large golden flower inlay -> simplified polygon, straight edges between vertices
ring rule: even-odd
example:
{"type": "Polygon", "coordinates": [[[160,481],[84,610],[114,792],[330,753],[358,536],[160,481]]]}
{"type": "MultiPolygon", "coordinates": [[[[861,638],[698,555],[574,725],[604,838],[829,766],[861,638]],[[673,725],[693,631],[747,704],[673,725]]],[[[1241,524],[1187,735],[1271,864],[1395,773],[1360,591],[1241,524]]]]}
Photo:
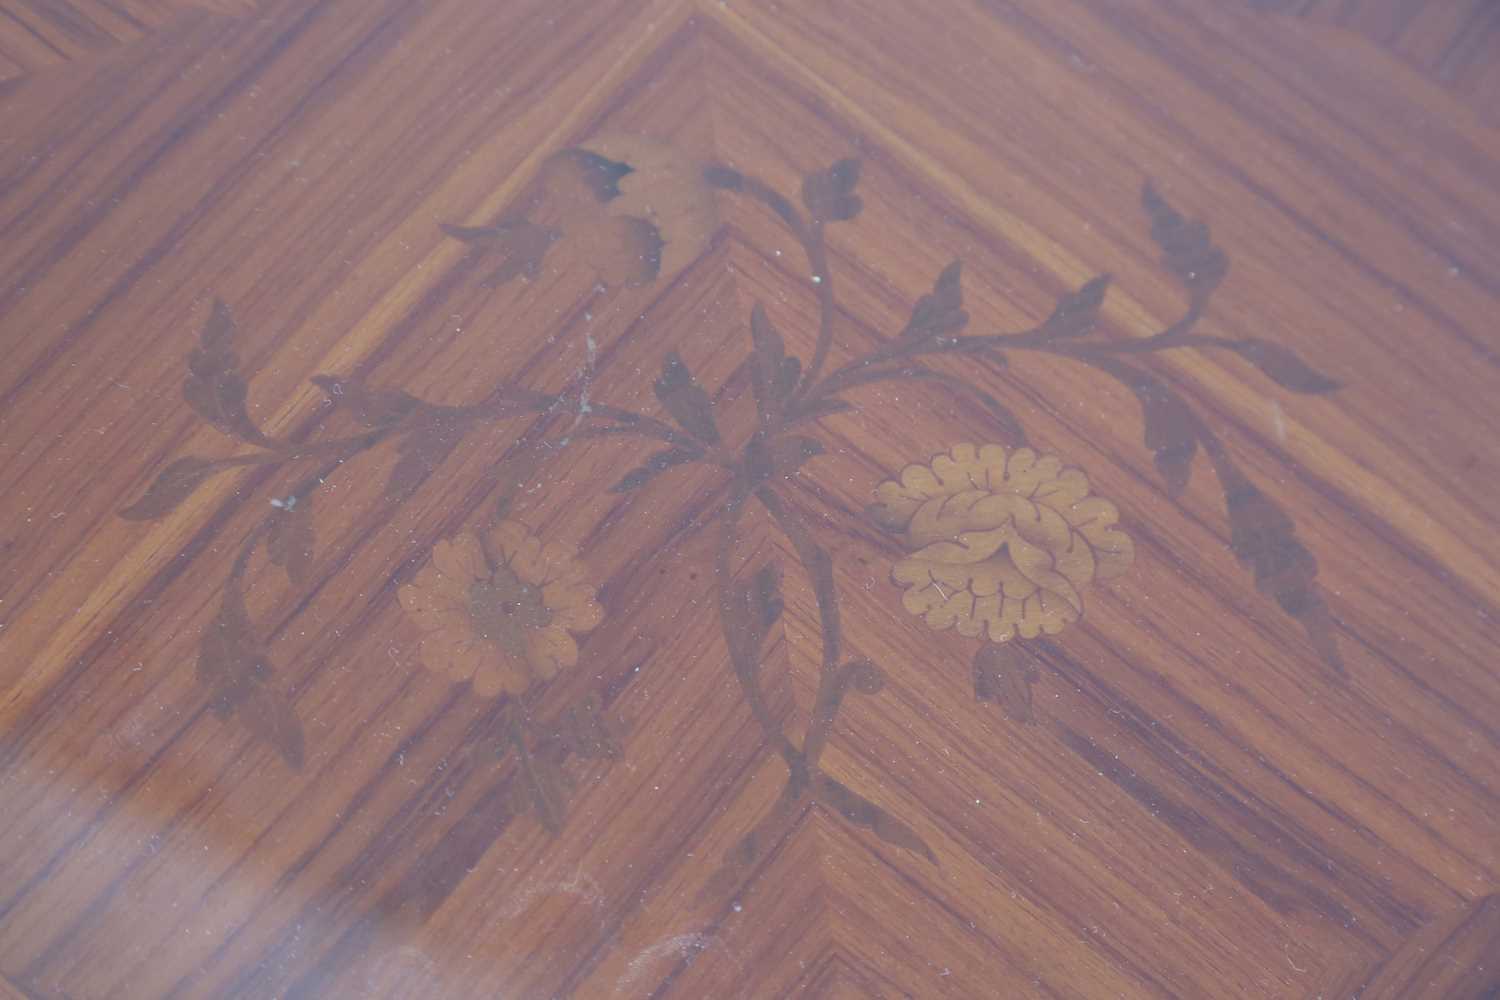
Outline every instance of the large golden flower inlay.
{"type": "Polygon", "coordinates": [[[522,524],[504,520],[486,533],[469,533],[435,544],[430,562],[398,593],[402,604],[424,634],[420,645],[420,659],[428,669],[458,681],[471,680],[476,693],[488,697],[506,693],[515,695],[577,663],[578,649],[574,635],[597,627],[603,615],[585,569],[572,549],[558,542],[544,543],[522,524]]]}
{"type": "Polygon", "coordinates": [[[1118,510],[1106,499],[1089,495],[1090,485],[1084,471],[1030,449],[965,443],[935,457],[928,465],[911,464],[895,479],[880,483],[872,513],[882,526],[901,535],[911,554],[895,563],[892,578],[905,588],[903,605],[935,629],[955,628],[965,636],[987,635],[994,642],[1056,633],[1083,614],[1081,592],[1092,580],[1117,576],[1128,568],[1135,552],[1130,538],[1117,527],[1118,510]]]}

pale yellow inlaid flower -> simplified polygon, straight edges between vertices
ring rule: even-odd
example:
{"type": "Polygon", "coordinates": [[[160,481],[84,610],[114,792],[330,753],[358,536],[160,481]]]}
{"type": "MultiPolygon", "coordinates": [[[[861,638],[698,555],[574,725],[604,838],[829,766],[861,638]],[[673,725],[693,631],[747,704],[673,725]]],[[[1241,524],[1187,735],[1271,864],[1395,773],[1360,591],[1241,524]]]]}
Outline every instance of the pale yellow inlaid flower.
{"type": "Polygon", "coordinates": [[[935,457],[929,465],[909,465],[898,479],[880,483],[872,513],[881,526],[901,534],[912,554],[896,562],[892,579],[906,588],[902,604],[937,630],[954,627],[965,636],[978,636],[987,629],[991,642],[1056,633],[1083,613],[1081,590],[1093,580],[1118,576],[1128,568],[1134,556],[1132,540],[1117,527],[1118,511],[1107,499],[1089,496],[1089,482],[1083,471],[1030,449],[965,443],[935,457]]]}
{"type": "Polygon", "coordinates": [[[487,697],[508,693],[515,695],[577,663],[578,651],[574,633],[586,633],[597,626],[603,617],[585,568],[572,549],[558,542],[544,543],[521,523],[504,520],[484,534],[470,533],[436,543],[430,562],[399,593],[400,602],[424,634],[420,648],[421,661],[429,669],[458,681],[472,680],[475,693],[487,697]]]}

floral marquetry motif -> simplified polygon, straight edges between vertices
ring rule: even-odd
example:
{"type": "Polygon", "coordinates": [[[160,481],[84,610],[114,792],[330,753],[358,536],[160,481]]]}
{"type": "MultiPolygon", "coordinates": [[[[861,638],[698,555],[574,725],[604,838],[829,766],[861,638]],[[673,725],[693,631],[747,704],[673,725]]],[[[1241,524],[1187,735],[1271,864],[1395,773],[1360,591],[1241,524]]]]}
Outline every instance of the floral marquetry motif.
{"type": "Polygon", "coordinates": [[[1299,19],[1248,1],[894,0],[0,0],[0,74],[0,782],[0,999],[768,998],[1475,997],[1500,988],[1500,733],[1500,533],[1487,509],[1500,478],[1494,316],[1500,315],[1500,134],[1445,107],[1478,76],[1434,86],[1325,24],[1403,9],[1405,47],[1480,37],[1496,0],[1297,0],[1299,19]]]}
{"type": "Polygon", "coordinates": [[[544,164],[533,196],[493,224],[478,226],[444,224],[444,233],[470,244],[475,253],[499,261],[485,282],[498,286],[518,277],[534,282],[549,269],[583,268],[604,287],[636,287],[676,274],[701,255],[719,224],[713,192],[703,176],[704,166],[669,143],[637,135],[603,136],[551,155],[544,164]]]}
{"type": "Polygon", "coordinates": [[[965,637],[986,634],[991,642],[1056,633],[1083,614],[1083,591],[1094,579],[1106,580],[1126,572],[1135,556],[1130,537],[1117,526],[1118,513],[1113,503],[1091,494],[1087,475],[1053,455],[1039,455],[1029,447],[1010,450],[999,444],[959,444],[927,465],[909,465],[898,479],[881,483],[872,514],[883,527],[899,534],[911,554],[897,562],[891,576],[905,588],[903,605],[934,629],[954,628],[965,637]]]}
{"type": "MultiPolygon", "coordinates": [[[[1186,400],[1129,356],[1181,348],[1231,350],[1290,390],[1321,394],[1336,386],[1284,348],[1259,339],[1225,339],[1192,332],[1229,267],[1205,223],[1182,214],[1147,183],[1141,199],[1165,267],[1188,295],[1183,318],[1152,336],[1124,343],[1101,336],[1099,318],[1111,282],[1103,274],[1062,295],[1041,325],[1015,332],[971,333],[959,260],[942,267],[898,331],[834,365],[838,308],[826,232],[863,214],[861,163],[848,157],[802,177],[799,205],[769,182],[722,163],[703,163],[659,139],[625,135],[597,139],[547,156],[530,191],[489,227],[442,226],[444,233],[502,258],[486,285],[578,267],[595,277],[594,294],[610,295],[688,266],[706,252],[726,199],[768,212],[800,246],[815,286],[817,325],[790,340],[759,301],[750,306],[737,339],[755,419],[732,429],[718,401],[731,387],[705,385],[677,349],[663,348],[653,388],[661,416],[615,404],[592,386],[600,345],[585,331],[585,369],[558,392],[528,388],[519,375],[503,379],[479,402],[459,407],[426,401],[403,390],[321,373],[311,380],[360,426],[355,435],[308,443],[273,438],[251,418],[229,306],[217,300],[188,360],[183,396],[203,421],[259,451],[248,457],[180,457],[122,515],[138,521],[168,517],[214,476],[246,463],[279,467],[319,455],[325,464],[293,487],[240,549],[222,599],[238,645],[262,655],[264,645],[238,597],[253,554],[262,545],[295,586],[319,558],[311,502],[331,475],[388,441],[399,457],[386,484],[385,504],[401,506],[456,453],[472,454],[482,426],[570,413],[561,433],[537,423],[493,474],[508,486],[496,510],[507,509],[517,484],[564,451],[594,439],[643,439],[658,449],[612,484],[609,494],[634,495],[693,468],[717,481],[724,496],[705,516],[718,525],[713,571],[727,672],[788,771],[780,803],[762,822],[773,826],[801,804],[816,803],[889,844],[932,859],[932,850],[906,819],[838,782],[820,763],[848,695],[881,696],[883,667],[851,651],[826,524],[807,516],[796,490],[830,454],[824,418],[859,410],[869,387],[884,383],[936,383],[974,404],[996,436],[1024,441],[1022,418],[994,392],[993,370],[1025,355],[1051,356],[1114,379],[1140,401],[1144,433],[1170,496],[1182,493],[1198,453],[1206,453],[1226,497],[1233,553],[1253,571],[1257,585],[1304,624],[1321,656],[1337,666],[1337,647],[1316,580],[1317,565],[1288,515],[1253,486],[1186,400]],[[767,560],[748,582],[732,579],[743,523],[752,509],[770,517],[814,595],[822,660],[808,727],[799,740],[770,710],[762,666],[782,625],[782,566],[767,560]],[[946,358],[966,361],[960,373],[933,367],[946,358]]],[[[998,703],[1009,718],[1029,720],[1040,653],[1020,643],[1059,633],[1083,615],[1086,589],[1127,571],[1135,550],[1112,501],[1092,494],[1085,472],[1023,444],[961,443],[877,486],[873,516],[904,548],[891,570],[906,609],[929,627],[987,640],[975,658],[975,698],[998,703]]],[[[530,699],[579,663],[579,639],[602,623],[597,584],[572,548],[499,513],[493,526],[436,541],[412,578],[399,587],[399,603],[421,634],[415,661],[484,698],[530,699]]],[[[270,690],[255,701],[236,696],[270,676],[245,656],[218,656],[200,674],[221,717],[235,716],[299,764],[304,730],[291,700],[270,690]]],[[[766,846],[758,826],[725,859],[719,878],[733,882],[766,846]]],[[[546,826],[559,830],[565,813],[547,793],[546,826]]]]}
{"type": "Polygon", "coordinates": [[[483,533],[471,533],[435,543],[430,562],[400,592],[400,602],[424,634],[419,648],[423,666],[455,681],[472,681],[474,692],[486,698],[505,693],[522,695],[535,683],[545,681],[578,662],[577,635],[593,630],[604,617],[586,570],[572,550],[559,542],[543,542],[520,523],[506,520],[483,533]]]}

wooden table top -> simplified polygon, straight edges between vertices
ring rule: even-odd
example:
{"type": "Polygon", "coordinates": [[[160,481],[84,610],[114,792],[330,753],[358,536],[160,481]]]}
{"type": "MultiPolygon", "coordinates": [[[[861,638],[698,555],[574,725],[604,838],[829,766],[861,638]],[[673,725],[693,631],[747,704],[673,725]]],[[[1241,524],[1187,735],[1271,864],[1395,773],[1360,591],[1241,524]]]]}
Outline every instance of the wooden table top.
{"type": "Polygon", "coordinates": [[[1496,997],[1500,992],[1500,113],[1500,8],[1489,0],[940,0],[0,0],[0,998],[1496,997]]]}

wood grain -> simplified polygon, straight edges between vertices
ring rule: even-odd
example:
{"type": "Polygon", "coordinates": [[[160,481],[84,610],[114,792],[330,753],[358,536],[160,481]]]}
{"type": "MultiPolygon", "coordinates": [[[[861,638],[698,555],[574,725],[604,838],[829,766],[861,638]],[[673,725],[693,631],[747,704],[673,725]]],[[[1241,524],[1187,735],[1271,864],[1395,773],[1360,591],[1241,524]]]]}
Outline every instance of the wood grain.
{"type": "Polygon", "coordinates": [[[0,992],[29,997],[1476,997],[1495,991],[1500,829],[1500,532],[1496,532],[1500,135],[1487,123],[1487,6],[988,0],[975,4],[311,0],[218,3],[20,0],[0,12],[0,609],[0,992]]]}
{"type": "Polygon", "coordinates": [[[1487,0],[1468,0],[1440,5],[1419,4],[1396,0],[1250,0],[1262,9],[1307,19],[1311,23],[1349,30],[1390,52],[1434,82],[1465,98],[1478,113],[1495,123],[1495,99],[1500,92],[1500,13],[1487,0]]]}
{"type": "Polygon", "coordinates": [[[1354,972],[1328,989],[1327,994],[1369,997],[1430,997],[1475,998],[1491,996],[1500,984],[1500,974],[1492,957],[1500,940],[1500,921],[1494,896],[1487,896],[1453,914],[1445,915],[1416,932],[1396,950],[1369,969],[1354,972]]]}
{"type": "MultiPolygon", "coordinates": [[[[9,84],[13,87],[33,73],[65,67],[78,60],[88,61],[119,46],[135,44],[161,30],[173,33],[180,27],[213,15],[240,16],[255,14],[261,0],[9,0],[0,7],[0,86],[9,84]]],[[[42,86],[57,87],[56,74],[42,74],[48,78],[42,86]]]]}

